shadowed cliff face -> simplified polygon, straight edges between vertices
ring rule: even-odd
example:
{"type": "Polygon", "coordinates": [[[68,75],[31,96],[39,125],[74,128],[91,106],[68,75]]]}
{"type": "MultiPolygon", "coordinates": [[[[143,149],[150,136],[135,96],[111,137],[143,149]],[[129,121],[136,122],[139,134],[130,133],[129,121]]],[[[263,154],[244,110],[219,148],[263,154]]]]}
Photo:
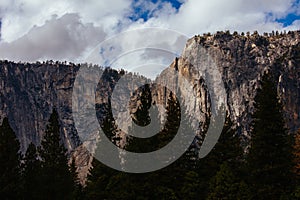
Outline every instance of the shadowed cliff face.
{"type": "Polygon", "coordinates": [[[79,145],[79,141],[72,120],[72,105],[72,86],[79,66],[71,65],[56,64],[51,62],[31,64],[22,64],[3,61],[0,64],[1,68],[0,69],[0,115],[2,120],[4,116],[8,116],[9,121],[21,142],[21,148],[23,152],[31,141],[36,144],[39,144],[41,140],[53,107],[56,107],[60,117],[61,127],[61,134],[65,144],[68,149],[71,149],[79,145]]]}
{"type": "MultiPolygon", "coordinates": [[[[226,107],[229,111],[232,119],[240,132],[245,138],[249,137],[249,126],[253,109],[254,99],[262,74],[266,71],[273,73],[278,85],[278,92],[283,103],[288,127],[291,132],[300,127],[300,32],[291,32],[285,35],[261,36],[254,34],[250,36],[233,35],[220,32],[214,35],[195,36],[188,41],[181,57],[177,59],[170,65],[171,69],[177,71],[190,82],[196,95],[192,96],[183,88],[180,92],[181,96],[185,97],[184,102],[187,111],[192,113],[196,110],[202,113],[197,116],[203,123],[210,118],[210,95],[206,87],[205,78],[189,61],[197,59],[199,47],[203,47],[218,66],[227,94],[227,103],[226,107]]],[[[23,152],[31,141],[36,144],[40,143],[49,117],[54,106],[58,110],[61,124],[61,135],[66,146],[71,151],[75,149],[74,155],[78,157],[77,164],[82,166],[86,170],[90,160],[89,156],[81,156],[86,154],[84,149],[80,146],[81,142],[75,129],[72,114],[72,90],[76,75],[81,65],[49,62],[32,64],[16,63],[5,61],[0,61],[0,120],[7,116],[21,143],[23,152]]],[[[98,86],[96,101],[97,114],[101,121],[101,114],[106,112],[101,105],[107,103],[114,87],[124,72],[119,72],[109,69],[98,86]]],[[[159,104],[166,104],[169,93],[165,88],[152,85],[152,100],[159,104]]],[[[183,82],[165,76],[161,76],[156,79],[165,82],[171,82],[175,85],[183,82]]],[[[131,113],[137,110],[138,102],[131,102],[131,113]]],[[[122,94],[116,98],[123,99],[122,94]]],[[[123,88],[127,85],[122,85],[123,88]]]]}

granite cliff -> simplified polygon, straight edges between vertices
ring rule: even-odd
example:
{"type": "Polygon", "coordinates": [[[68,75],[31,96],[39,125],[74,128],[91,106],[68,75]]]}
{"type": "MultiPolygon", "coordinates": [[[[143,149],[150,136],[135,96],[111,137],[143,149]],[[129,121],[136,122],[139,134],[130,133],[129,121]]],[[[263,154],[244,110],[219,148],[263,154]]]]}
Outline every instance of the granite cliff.
{"type": "MultiPolygon", "coordinates": [[[[204,114],[199,117],[203,121],[208,120],[210,107],[209,95],[205,85],[205,81],[189,60],[195,60],[199,47],[204,48],[216,64],[222,77],[226,92],[227,103],[226,107],[240,134],[249,139],[249,125],[253,108],[254,99],[262,74],[267,71],[272,73],[276,81],[279,95],[284,107],[286,122],[290,132],[294,132],[300,125],[300,31],[296,31],[282,34],[276,33],[260,35],[256,33],[246,35],[226,32],[218,32],[214,35],[208,34],[201,36],[196,36],[188,40],[181,57],[175,59],[169,68],[176,71],[188,80],[197,96],[189,98],[184,101],[188,112],[192,112],[196,109],[201,110],[204,114]]],[[[76,158],[77,165],[82,172],[83,178],[91,160],[87,152],[82,146],[74,125],[72,114],[72,91],[76,75],[80,67],[87,64],[79,65],[49,61],[41,63],[16,63],[8,61],[0,61],[0,122],[6,115],[12,127],[16,133],[21,143],[21,148],[23,152],[31,141],[38,145],[41,141],[45,128],[46,123],[51,113],[52,107],[56,108],[60,117],[61,127],[61,135],[67,148],[76,158]]],[[[113,70],[106,70],[105,80],[102,85],[102,89],[98,90],[103,97],[98,103],[106,102],[116,83],[125,72],[113,70]]],[[[165,104],[168,94],[165,89],[153,86],[153,98],[157,103],[165,104]]],[[[177,80],[170,80],[166,77],[157,79],[163,82],[171,82],[175,85],[181,82],[177,80]]],[[[180,90],[182,96],[189,96],[185,90],[180,90]]],[[[136,101],[131,109],[134,111],[139,104],[136,101]]]]}

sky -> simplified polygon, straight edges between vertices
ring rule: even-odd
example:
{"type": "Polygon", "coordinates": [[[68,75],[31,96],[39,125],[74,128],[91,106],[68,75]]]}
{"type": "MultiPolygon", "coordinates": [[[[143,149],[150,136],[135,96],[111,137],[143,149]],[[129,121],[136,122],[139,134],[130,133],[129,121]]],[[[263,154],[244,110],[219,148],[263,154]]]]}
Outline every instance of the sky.
{"type": "MultiPolygon", "coordinates": [[[[55,60],[77,62],[84,62],[86,57],[103,41],[124,31],[133,30],[141,28],[154,27],[173,30],[183,34],[188,38],[192,36],[209,32],[213,33],[219,30],[226,30],[244,32],[257,30],[262,33],[274,30],[298,30],[300,26],[300,0],[185,0],[152,0],[146,1],[140,0],[41,0],[0,0],[0,23],[1,29],[0,52],[0,59],[7,59],[15,61],[27,61],[32,62],[46,60],[55,60]]],[[[165,37],[153,39],[165,40],[165,37]]],[[[129,40],[134,43],[135,37],[129,40]]]]}

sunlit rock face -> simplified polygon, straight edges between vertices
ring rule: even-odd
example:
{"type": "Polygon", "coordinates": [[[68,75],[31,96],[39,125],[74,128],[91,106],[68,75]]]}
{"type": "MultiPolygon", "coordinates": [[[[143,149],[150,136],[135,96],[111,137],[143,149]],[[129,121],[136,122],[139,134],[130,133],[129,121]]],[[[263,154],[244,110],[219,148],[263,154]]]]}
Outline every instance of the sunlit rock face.
{"type": "MultiPolygon", "coordinates": [[[[240,35],[220,32],[212,36],[196,36],[187,42],[186,49],[183,53],[184,57],[189,57],[201,46],[207,49],[208,54],[214,59],[222,75],[223,82],[227,92],[227,107],[233,120],[236,124],[243,135],[249,135],[249,124],[251,120],[251,114],[253,111],[254,98],[257,90],[260,86],[260,80],[263,73],[267,71],[272,73],[276,82],[279,96],[284,108],[287,125],[291,132],[295,131],[300,125],[300,72],[300,65],[299,61],[300,55],[300,46],[299,42],[300,36],[300,32],[290,32],[286,34],[265,34],[261,36],[255,33],[251,35],[242,36],[240,35]]],[[[184,68],[185,63],[178,65],[178,68],[190,78],[196,73],[190,73],[184,68]]]]}
{"type": "MultiPolygon", "coordinates": [[[[167,82],[173,86],[180,85],[180,89],[178,93],[184,99],[183,104],[188,113],[197,113],[192,117],[196,117],[204,123],[210,118],[211,103],[210,99],[211,95],[207,88],[205,75],[195,66],[200,50],[212,59],[221,75],[220,79],[226,91],[226,107],[239,133],[246,138],[250,138],[249,129],[256,91],[260,86],[260,80],[263,73],[267,71],[273,74],[276,81],[279,96],[284,108],[287,127],[293,133],[300,125],[300,32],[291,32],[284,34],[259,35],[254,33],[243,35],[219,32],[213,35],[196,36],[188,40],[181,57],[177,58],[157,79],[161,83],[167,82]],[[172,70],[180,75],[176,78],[166,75],[167,70],[172,70]],[[193,95],[189,93],[188,87],[192,87],[193,95]],[[183,82],[182,78],[189,81],[189,85],[183,82]]],[[[21,142],[21,148],[23,153],[30,142],[39,145],[44,133],[45,128],[53,107],[57,110],[60,118],[61,128],[61,134],[64,144],[75,158],[82,172],[81,177],[86,173],[91,160],[86,149],[81,146],[82,142],[77,133],[72,115],[72,94],[74,82],[79,69],[82,65],[69,64],[49,61],[42,63],[17,63],[6,61],[0,61],[0,122],[6,116],[21,142]]],[[[108,70],[99,82],[95,100],[96,104],[101,105],[106,104],[120,78],[124,75],[124,71],[108,70]]],[[[151,83],[152,101],[165,106],[170,90],[156,84],[151,83]]],[[[128,107],[132,116],[139,106],[138,89],[135,97],[131,97],[128,107]]],[[[130,83],[137,79],[146,81],[146,78],[126,73],[129,81],[121,86],[123,93],[128,88],[130,83]]],[[[103,106],[96,106],[99,122],[101,123],[101,115],[106,112],[103,106]]],[[[132,120],[128,117],[119,122],[123,127],[132,120]]],[[[125,94],[120,93],[116,98],[120,101],[125,98],[125,94]]],[[[85,90],[87,95],[92,91],[85,90]]],[[[87,82],[89,77],[84,77],[87,82]]],[[[122,113],[119,117],[122,119],[122,113]]]]}

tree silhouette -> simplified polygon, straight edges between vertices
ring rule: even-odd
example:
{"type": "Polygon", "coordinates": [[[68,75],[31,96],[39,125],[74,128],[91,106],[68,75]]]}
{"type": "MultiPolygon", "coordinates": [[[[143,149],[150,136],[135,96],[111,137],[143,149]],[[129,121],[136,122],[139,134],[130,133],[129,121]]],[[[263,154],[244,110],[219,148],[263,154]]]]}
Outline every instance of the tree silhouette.
{"type": "Polygon", "coordinates": [[[39,150],[39,154],[41,158],[41,166],[42,164],[41,173],[41,193],[44,199],[70,199],[73,189],[73,184],[68,165],[67,153],[65,147],[61,142],[60,135],[60,125],[58,119],[58,113],[54,108],[53,111],[48,122],[48,123],[43,141],[41,143],[41,147],[39,150]]]}
{"type": "Polygon", "coordinates": [[[300,183],[299,180],[300,182],[300,130],[299,128],[295,134],[295,139],[293,155],[294,159],[293,158],[294,164],[294,168],[293,170],[297,178],[298,183],[300,183]]]}
{"type": "MultiPolygon", "coordinates": [[[[216,173],[220,171],[221,165],[226,162],[230,169],[231,170],[235,170],[237,175],[241,169],[241,163],[243,154],[243,150],[240,144],[240,139],[236,133],[236,131],[233,126],[233,124],[228,114],[227,116],[221,134],[216,144],[208,155],[200,160],[198,166],[198,172],[201,178],[200,187],[200,195],[203,199],[207,197],[209,189],[209,183],[212,178],[216,176],[216,173]]],[[[221,173],[225,173],[225,168],[221,173]]],[[[214,183],[218,185],[218,182],[214,183]]]]}
{"type": "Polygon", "coordinates": [[[24,163],[22,167],[23,171],[22,175],[24,187],[23,188],[23,195],[22,195],[24,199],[39,199],[41,198],[41,194],[39,193],[41,184],[40,183],[41,163],[39,159],[38,160],[38,155],[36,146],[32,143],[30,143],[25,154],[24,159],[24,163]]]}
{"type": "Polygon", "coordinates": [[[238,177],[236,172],[234,172],[232,167],[228,162],[224,162],[220,167],[220,169],[216,174],[210,181],[209,188],[210,186],[210,192],[207,199],[211,200],[226,199],[228,200],[235,199],[245,200],[250,198],[250,195],[248,187],[245,182],[241,181],[240,182],[240,177],[238,177]]]}
{"type": "Polygon", "coordinates": [[[21,187],[20,182],[20,157],[21,157],[19,152],[20,146],[19,142],[16,136],[9,123],[8,118],[4,118],[1,126],[0,127],[0,199],[18,199],[20,194],[21,187]]]}
{"type": "Polygon", "coordinates": [[[253,115],[253,119],[251,135],[251,146],[247,159],[249,168],[248,170],[250,177],[250,181],[253,192],[254,199],[278,199],[283,194],[288,192],[292,182],[291,175],[292,157],[290,140],[286,130],[282,112],[282,106],[277,95],[277,91],[271,74],[264,74],[264,75],[261,81],[261,87],[257,92],[255,99],[255,110],[253,115]]]}

